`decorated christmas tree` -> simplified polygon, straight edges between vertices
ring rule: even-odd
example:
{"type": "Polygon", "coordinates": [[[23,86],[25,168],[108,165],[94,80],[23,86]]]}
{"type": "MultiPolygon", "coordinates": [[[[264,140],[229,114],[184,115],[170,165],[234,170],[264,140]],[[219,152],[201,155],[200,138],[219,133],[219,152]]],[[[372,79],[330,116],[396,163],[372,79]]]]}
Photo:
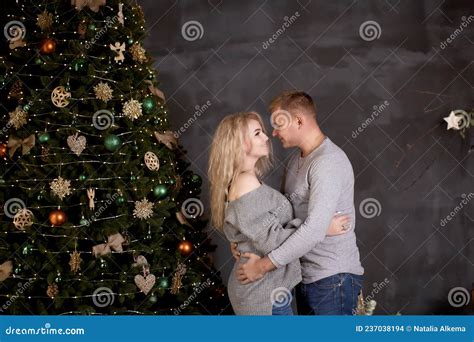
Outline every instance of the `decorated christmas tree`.
{"type": "Polygon", "coordinates": [[[30,1],[17,0],[5,5],[2,23],[5,36],[0,63],[1,130],[0,141],[1,170],[0,177],[0,202],[2,206],[0,233],[0,311],[5,314],[133,314],[222,314],[228,303],[218,272],[212,266],[212,246],[205,231],[206,223],[200,219],[203,209],[199,198],[201,178],[189,170],[179,143],[171,131],[164,96],[159,87],[150,57],[143,47],[145,28],[143,12],[136,2],[129,0],[72,0],[30,1]]]}

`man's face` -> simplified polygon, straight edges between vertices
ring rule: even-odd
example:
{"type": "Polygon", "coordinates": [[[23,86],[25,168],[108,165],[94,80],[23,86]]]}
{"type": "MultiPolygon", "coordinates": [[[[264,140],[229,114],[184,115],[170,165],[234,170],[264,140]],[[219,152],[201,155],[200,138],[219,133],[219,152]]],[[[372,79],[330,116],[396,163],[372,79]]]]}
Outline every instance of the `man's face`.
{"type": "Polygon", "coordinates": [[[280,109],[276,109],[272,114],[271,119],[273,129],[272,136],[278,138],[282,144],[283,148],[289,148],[297,146],[298,144],[300,132],[298,130],[296,121],[294,117],[290,112],[280,109]]]}

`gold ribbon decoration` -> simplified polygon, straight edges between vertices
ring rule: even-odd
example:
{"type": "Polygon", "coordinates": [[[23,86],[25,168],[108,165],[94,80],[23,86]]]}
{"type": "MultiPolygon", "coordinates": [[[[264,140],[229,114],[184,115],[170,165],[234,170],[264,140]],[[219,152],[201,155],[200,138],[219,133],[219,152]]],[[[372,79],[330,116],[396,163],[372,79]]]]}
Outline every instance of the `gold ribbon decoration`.
{"type": "Polygon", "coordinates": [[[11,261],[6,261],[0,265],[0,282],[2,282],[8,278],[9,278],[12,271],[12,269],[13,265],[11,261]]]}
{"type": "Polygon", "coordinates": [[[35,145],[35,135],[33,134],[24,139],[21,139],[16,137],[10,136],[9,139],[7,147],[10,149],[9,154],[11,158],[20,146],[22,149],[22,155],[24,155],[28,153],[35,145]]]}
{"type": "Polygon", "coordinates": [[[110,235],[108,238],[107,243],[103,244],[100,244],[93,247],[92,251],[95,257],[102,256],[109,254],[113,250],[117,252],[122,252],[123,250],[122,244],[126,241],[123,236],[119,233],[115,233],[117,234],[110,235]]]}

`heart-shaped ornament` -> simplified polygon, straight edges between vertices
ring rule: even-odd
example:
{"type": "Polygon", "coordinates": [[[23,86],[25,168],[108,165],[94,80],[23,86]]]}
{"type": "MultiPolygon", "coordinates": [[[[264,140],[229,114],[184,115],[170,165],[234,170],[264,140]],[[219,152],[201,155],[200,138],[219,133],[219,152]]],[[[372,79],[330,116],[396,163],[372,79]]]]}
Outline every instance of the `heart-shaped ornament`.
{"type": "Polygon", "coordinates": [[[71,150],[78,156],[82,153],[86,146],[86,137],[84,136],[78,136],[78,132],[77,134],[72,135],[67,138],[67,143],[71,150]]]}
{"type": "Polygon", "coordinates": [[[156,278],[153,274],[149,274],[145,277],[141,276],[143,275],[137,274],[134,279],[135,283],[140,290],[146,295],[150,292],[154,285],[156,280],[156,278]]]}

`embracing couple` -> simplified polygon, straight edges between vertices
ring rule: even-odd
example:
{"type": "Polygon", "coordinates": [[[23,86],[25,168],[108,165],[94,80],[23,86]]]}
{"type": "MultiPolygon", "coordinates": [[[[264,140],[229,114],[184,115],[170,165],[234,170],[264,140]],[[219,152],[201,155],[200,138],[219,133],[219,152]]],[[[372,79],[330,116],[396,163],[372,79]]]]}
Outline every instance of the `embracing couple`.
{"type": "Polygon", "coordinates": [[[280,140],[284,148],[298,147],[298,151],[290,158],[286,166],[281,189],[284,194],[261,182],[261,178],[271,167],[271,145],[260,115],[254,112],[235,113],[224,118],[218,126],[213,139],[209,163],[209,173],[211,204],[211,220],[214,227],[223,231],[229,241],[236,261],[230,276],[228,286],[229,297],[235,313],[239,315],[292,315],[292,295],[296,286],[298,314],[335,315],[350,315],[355,313],[359,294],[362,288],[363,274],[355,233],[354,176],[351,164],[345,153],[327,137],[321,131],[317,121],[316,107],[311,97],[303,92],[294,91],[281,94],[271,102],[270,108],[273,131],[272,135],[280,140]]]}

